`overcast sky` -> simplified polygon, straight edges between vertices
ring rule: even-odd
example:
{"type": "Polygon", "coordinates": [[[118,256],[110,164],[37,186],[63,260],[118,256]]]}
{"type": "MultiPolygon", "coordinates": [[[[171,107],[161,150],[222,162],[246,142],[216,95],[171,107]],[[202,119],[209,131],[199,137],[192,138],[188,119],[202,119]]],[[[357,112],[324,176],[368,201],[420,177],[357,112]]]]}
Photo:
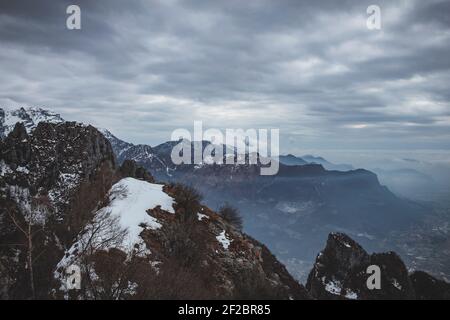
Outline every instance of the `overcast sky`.
{"type": "Polygon", "coordinates": [[[283,152],[299,152],[303,149],[397,149],[450,148],[450,1],[293,1],[232,1],[124,1],[102,0],[42,1],[0,0],[0,106],[8,108],[19,106],[40,106],[54,110],[68,120],[78,120],[110,129],[114,134],[128,141],[154,145],[170,139],[171,132],[176,128],[192,129],[194,120],[203,120],[206,126],[220,128],[280,128],[283,152]],[[82,30],[66,30],[66,6],[77,3],[81,8],[82,30]],[[366,9],[372,3],[381,7],[381,30],[368,30],[366,26],[366,9]]]}

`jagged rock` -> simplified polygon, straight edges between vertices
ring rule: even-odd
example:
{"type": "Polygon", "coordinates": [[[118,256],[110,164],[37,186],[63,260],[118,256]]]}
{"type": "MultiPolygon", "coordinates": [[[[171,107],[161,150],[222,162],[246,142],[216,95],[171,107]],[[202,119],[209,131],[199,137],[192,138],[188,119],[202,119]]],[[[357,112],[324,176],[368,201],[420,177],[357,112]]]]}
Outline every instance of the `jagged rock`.
{"type": "Polygon", "coordinates": [[[318,254],[317,258],[312,270],[309,275],[306,287],[313,297],[317,299],[343,299],[347,296],[361,298],[360,294],[365,284],[365,267],[369,265],[370,257],[366,251],[361,246],[344,234],[338,233],[332,233],[329,236],[324,250],[318,254]]]}
{"type": "MultiPolygon", "coordinates": [[[[408,275],[408,271],[404,263],[396,253],[392,252],[388,252],[386,253],[375,253],[370,256],[370,265],[378,265],[381,269],[381,290],[375,290],[365,291],[364,299],[415,299],[415,293],[408,275]]],[[[370,275],[366,275],[367,278],[370,275]]]]}
{"type": "Polygon", "coordinates": [[[447,298],[449,284],[437,280],[423,272],[415,272],[410,276],[403,262],[397,254],[393,252],[368,254],[362,247],[345,234],[332,232],[329,236],[325,249],[317,257],[312,270],[309,275],[306,287],[312,296],[317,299],[418,299],[447,298]],[[367,280],[372,273],[367,273],[367,268],[373,265],[378,266],[381,272],[380,277],[381,288],[370,290],[367,285],[367,280]]]}
{"type": "Polygon", "coordinates": [[[29,224],[34,235],[33,240],[33,252],[41,253],[36,261],[36,297],[46,297],[51,284],[48,280],[51,269],[58,260],[65,245],[68,245],[91,217],[93,211],[102,200],[114,181],[116,173],[115,158],[109,142],[93,127],[70,122],[54,124],[41,122],[28,135],[23,124],[19,122],[6,138],[1,141],[0,164],[0,243],[5,244],[25,244],[20,246],[0,246],[0,256],[2,263],[8,264],[8,269],[2,273],[0,282],[7,283],[7,288],[3,290],[11,298],[23,298],[30,297],[27,264],[24,259],[27,251],[25,236],[18,226],[27,229],[29,224]]]}
{"type": "Polygon", "coordinates": [[[131,160],[125,160],[122,164],[120,168],[120,172],[123,177],[131,177],[142,180],[150,182],[154,182],[154,180],[152,176],[143,167],[138,165],[135,161],[131,160]]]}
{"type": "Polygon", "coordinates": [[[31,155],[31,147],[28,134],[23,124],[21,123],[17,123],[12,131],[1,145],[1,157],[14,169],[24,165],[30,161],[31,155]]]}

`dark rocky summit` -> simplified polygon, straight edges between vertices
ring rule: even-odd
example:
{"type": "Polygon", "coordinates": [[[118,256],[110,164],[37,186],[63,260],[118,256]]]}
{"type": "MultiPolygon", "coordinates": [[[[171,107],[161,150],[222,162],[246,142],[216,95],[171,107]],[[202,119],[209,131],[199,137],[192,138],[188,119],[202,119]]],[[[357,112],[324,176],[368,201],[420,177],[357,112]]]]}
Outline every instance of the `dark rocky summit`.
{"type": "Polygon", "coordinates": [[[309,275],[306,288],[315,299],[448,299],[450,284],[438,280],[423,272],[415,272],[410,275],[401,259],[393,252],[368,254],[362,247],[345,234],[339,233],[333,233],[329,235],[325,249],[318,254],[313,268],[309,275]],[[367,273],[367,268],[372,265],[379,266],[381,288],[370,290],[367,285],[367,280],[372,273],[367,273]]]}

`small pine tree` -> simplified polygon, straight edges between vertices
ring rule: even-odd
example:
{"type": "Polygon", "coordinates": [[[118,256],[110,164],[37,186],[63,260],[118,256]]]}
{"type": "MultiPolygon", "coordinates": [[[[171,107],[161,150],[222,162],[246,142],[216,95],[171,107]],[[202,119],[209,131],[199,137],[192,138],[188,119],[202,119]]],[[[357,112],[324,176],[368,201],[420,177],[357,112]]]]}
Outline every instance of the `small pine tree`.
{"type": "Polygon", "coordinates": [[[223,218],[225,220],[239,230],[242,230],[243,226],[243,220],[237,208],[233,207],[230,204],[226,203],[219,208],[219,213],[223,218]]]}

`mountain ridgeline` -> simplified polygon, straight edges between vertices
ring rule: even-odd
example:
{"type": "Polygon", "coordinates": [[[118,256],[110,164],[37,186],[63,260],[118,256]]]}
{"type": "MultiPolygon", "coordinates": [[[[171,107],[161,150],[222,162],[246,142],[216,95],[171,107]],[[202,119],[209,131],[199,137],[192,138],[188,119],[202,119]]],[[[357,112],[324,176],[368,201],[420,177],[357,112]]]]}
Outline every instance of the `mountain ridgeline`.
{"type": "Polygon", "coordinates": [[[174,166],[170,161],[171,142],[154,147],[123,142],[104,130],[73,122],[66,122],[52,114],[52,121],[46,122],[44,116],[36,118],[25,116],[30,111],[23,109],[22,113],[15,113],[19,120],[11,129],[11,113],[0,111],[2,138],[0,143],[0,293],[2,299],[254,299],[449,299],[450,285],[422,272],[409,273],[400,258],[392,253],[370,255],[345,234],[329,231],[346,231],[353,236],[368,240],[385,232],[387,228],[416,223],[423,213],[424,208],[396,197],[380,184],[373,173],[363,170],[345,172],[329,171],[319,164],[293,165],[280,164],[280,172],[274,176],[259,176],[256,165],[223,165],[211,164],[174,166]],[[309,276],[305,286],[301,285],[278,259],[289,261],[306,257],[312,260],[311,266],[301,269],[309,276]],[[382,291],[367,290],[365,270],[372,262],[383,269],[382,291]],[[244,219],[244,229],[214,208],[227,202],[240,208],[244,219]],[[81,271],[80,288],[73,289],[65,279],[74,266],[81,271]],[[327,247],[317,255],[328,235],[327,247]]]}
{"type": "MultiPolygon", "coordinates": [[[[375,173],[362,169],[341,171],[335,169],[349,169],[349,165],[333,165],[321,157],[304,156],[309,162],[293,155],[280,156],[279,172],[273,176],[260,176],[259,165],[223,165],[212,163],[174,165],[170,157],[173,146],[180,142],[170,141],[154,147],[125,143],[107,131],[106,136],[113,145],[119,163],[127,159],[132,159],[151,172],[158,181],[188,183],[203,194],[205,203],[212,208],[218,208],[225,203],[234,203],[243,214],[245,231],[264,243],[278,256],[299,279],[306,280],[306,273],[297,271],[304,268],[297,264],[312,265],[315,254],[321,247],[324,239],[331,232],[344,232],[356,238],[370,250],[384,250],[382,239],[394,231],[405,230],[421,222],[431,208],[396,196],[380,183],[375,173]],[[326,170],[325,165],[334,169],[326,170]]],[[[191,142],[191,150],[200,142],[191,142]]],[[[210,143],[202,141],[202,149],[210,143]]]]}
{"type": "Polygon", "coordinates": [[[152,176],[132,161],[125,161],[119,168],[109,142],[95,127],[69,122],[55,124],[40,122],[29,134],[22,123],[17,123],[14,128],[0,143],[0,237],[2,245],[0,249],[0,296],[4,299],[50,298],[83,299],[190,299],[237,298],[305,299],[310,298],[303,286],[296,282],[264,245],[244,234],[218,214],[202,204],[196,191],[178,184],[155,184],[152,176]],[[74,265],[82,269],[81,290],[70,290],[65,282],[66,272],[74,265]]]}

